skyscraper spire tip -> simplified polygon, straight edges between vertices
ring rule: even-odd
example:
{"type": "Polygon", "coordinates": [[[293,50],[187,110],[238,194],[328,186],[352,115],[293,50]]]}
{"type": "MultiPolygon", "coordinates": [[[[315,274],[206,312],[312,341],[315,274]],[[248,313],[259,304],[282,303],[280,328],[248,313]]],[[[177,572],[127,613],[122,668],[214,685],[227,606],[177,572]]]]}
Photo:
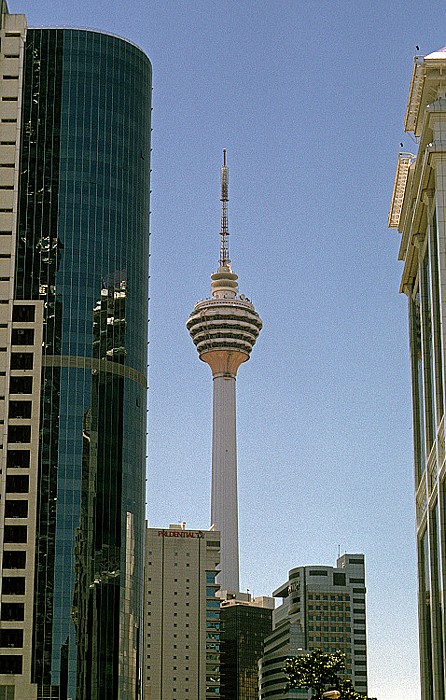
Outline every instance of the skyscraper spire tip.
{"type": "Polygon", "coordinates": [[[226,163],[226,148],[223,151],[223,165],[221,168],[221,228],[220,235],[221,239],[220,252],[220,267],[230,266],[228,235],[229,237],[228,224],[228,169],[226,163]]]}

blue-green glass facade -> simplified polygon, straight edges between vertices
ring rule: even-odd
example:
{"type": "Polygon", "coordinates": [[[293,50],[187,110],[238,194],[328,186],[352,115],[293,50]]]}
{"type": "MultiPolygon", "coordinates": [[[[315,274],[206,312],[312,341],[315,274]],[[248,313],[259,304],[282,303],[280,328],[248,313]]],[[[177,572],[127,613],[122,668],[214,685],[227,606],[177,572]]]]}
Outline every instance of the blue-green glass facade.
{"type": "Polygon", "coordinates": [[[97,32],[62,29],[29,29],[25,46],[15,298],[44,300],[44,327],[33,637],[33,681],[38,684],[38,697],[62,700],[126,700],[140,697],[140,681],[145,481],[147,329],[150,162],[151,65],[141,50],[123,39],[97,32]]]}

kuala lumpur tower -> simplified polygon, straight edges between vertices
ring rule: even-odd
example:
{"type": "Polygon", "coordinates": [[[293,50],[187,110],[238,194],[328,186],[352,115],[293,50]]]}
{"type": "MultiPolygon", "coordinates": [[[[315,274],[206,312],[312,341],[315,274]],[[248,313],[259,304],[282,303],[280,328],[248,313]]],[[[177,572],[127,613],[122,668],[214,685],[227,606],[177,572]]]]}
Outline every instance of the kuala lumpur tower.
{"type": "Polygon", "coordinates": [[[226,151],[223,151],[223,165],[221,169],[221,219],[219,268],[211,276],[211,286],[212,298],[197,302],[187,322],[187,326],[200,358],[210,366],[213,378],[212,490],[211,505],[211,522],[221,533],[221,571],[217,579],[221,592],[238,593],[239,589],[238,510],[237,493],[236,403],[236,377],[239,366],[248,359],[262,327],[262,322],[253,305],[244,295],[238,295],[238,277],[232,270],[229,257],[228,204],[228,169],[226,163],[226,151]]]}

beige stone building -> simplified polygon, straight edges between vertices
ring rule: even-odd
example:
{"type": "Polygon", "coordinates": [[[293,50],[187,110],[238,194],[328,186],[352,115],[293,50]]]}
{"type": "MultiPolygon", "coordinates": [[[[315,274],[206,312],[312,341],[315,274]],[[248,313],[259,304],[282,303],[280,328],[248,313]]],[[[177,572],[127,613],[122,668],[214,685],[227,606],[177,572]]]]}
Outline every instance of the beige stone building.
{"type": "Polygon", "coordinates": [[[444,700],[446,689],[446,635],[445,616],[446,594],[446,476],[444,419],[446,360],[446,47],[423,57],[418,55],[415,59],[404,124],[405,131],[413,135],[413,153],[399,153],[388,227],[397,228],[401,235],[399,259],[404,263],[400,291],[407,295],[409,313],[414,439],[414,469],[418,562],[418,597],[422,700],[444,700]]]}
{"type": "Polygon", "coordinates": [[[2,553],[0,629],[0,700],[31,699],[36,697],[36,686],[31,683],[33,599],[34,593],[35,527],[37,502],[30,495],[37,492],[37,459],[39,439],[40,374],[42,347],[43,301],[14,303],[14,294],[18,192],[24,42],[26,35],[26,21],[24,15],[10,15],[2,3],[0,38],[0,176],[0,495],[0,521],[3,525],[0,531],[0,549],[2,553]]]}
{"type": "Polygon", "coordinates": [[[143,679],[145,692],[144,700],[209,700],[220,697],[219,661],[220,657],[220,600],[216,594],[218,587],[216,582],[217,568],[220,561],[220,533],[214,530],[188,530],[184,524],[170,525],[168,529],[148,528],[146,534],[145,603],[143,679]]]}

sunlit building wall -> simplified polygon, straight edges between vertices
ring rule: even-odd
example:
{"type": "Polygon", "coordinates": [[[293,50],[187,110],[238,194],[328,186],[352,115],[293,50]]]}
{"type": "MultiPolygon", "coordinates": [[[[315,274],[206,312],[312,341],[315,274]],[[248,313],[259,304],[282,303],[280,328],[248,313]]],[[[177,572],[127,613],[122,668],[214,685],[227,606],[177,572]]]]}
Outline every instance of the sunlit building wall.
{"type": "Polygon", "coordinates": [[[220,533],[215,530],[190,530],[182,523],[165,529],[147,528],[146,538],[144,664],[144,700],[209,700],[220,698],[220,600],[217,596],[218,584],[216,580],[220,558],[220,533]]]}
{"type": "Polygon", "coordinates": [[[445,696],[445,666],[446,630],[445,626],[446,518],[446,484],[444,414],[446,325],[446,47],[423,57],[415,58],[404,125],[405,130],[414,136],[411,146],[414,153],[399,153],[393,194],[388,224],[402,233],[399,257],[404,263],[400,291],[407,295],[410,337],[414,443],[414,469],[418,562],[418,601],[422,700],[443,700],[445,696]]]}
{"type": "MultiPolygon", "coordinates": [[[[261,700],[287,697],[284,693],[286,678],[282,670],[286,657],[319,649],[329,653],[340,651],[345,654],[346,666],[345,677],[350,678],[357,692],[367,694],[367,663],[365,567],[364,554],[345,554],[338,558],[336,567],[318,566],[304,566],[290,570],[288,580],[272,594],[282,599],[282,604],[273,611],[273,633],[264,641],[264,654],[259,666],[260,676],[259,683],[261,700]]],[[[289,692],[288,697],[306,697],[306,691],[294,690],[289,692]]]]}
{"type": "Polygon", "coordinates": [[[126,40],[97,32],[65,29],[27,29],[24,16],[9,15],[3,4],[1,33],[0,134],[0,377],[1,463],[0,550],[2,557],[0,640],[0,700],[132,699],[141,697],[141,682],[146,415],[148,260],[150,169],[151,64],[144,53],[126,40]]]}

